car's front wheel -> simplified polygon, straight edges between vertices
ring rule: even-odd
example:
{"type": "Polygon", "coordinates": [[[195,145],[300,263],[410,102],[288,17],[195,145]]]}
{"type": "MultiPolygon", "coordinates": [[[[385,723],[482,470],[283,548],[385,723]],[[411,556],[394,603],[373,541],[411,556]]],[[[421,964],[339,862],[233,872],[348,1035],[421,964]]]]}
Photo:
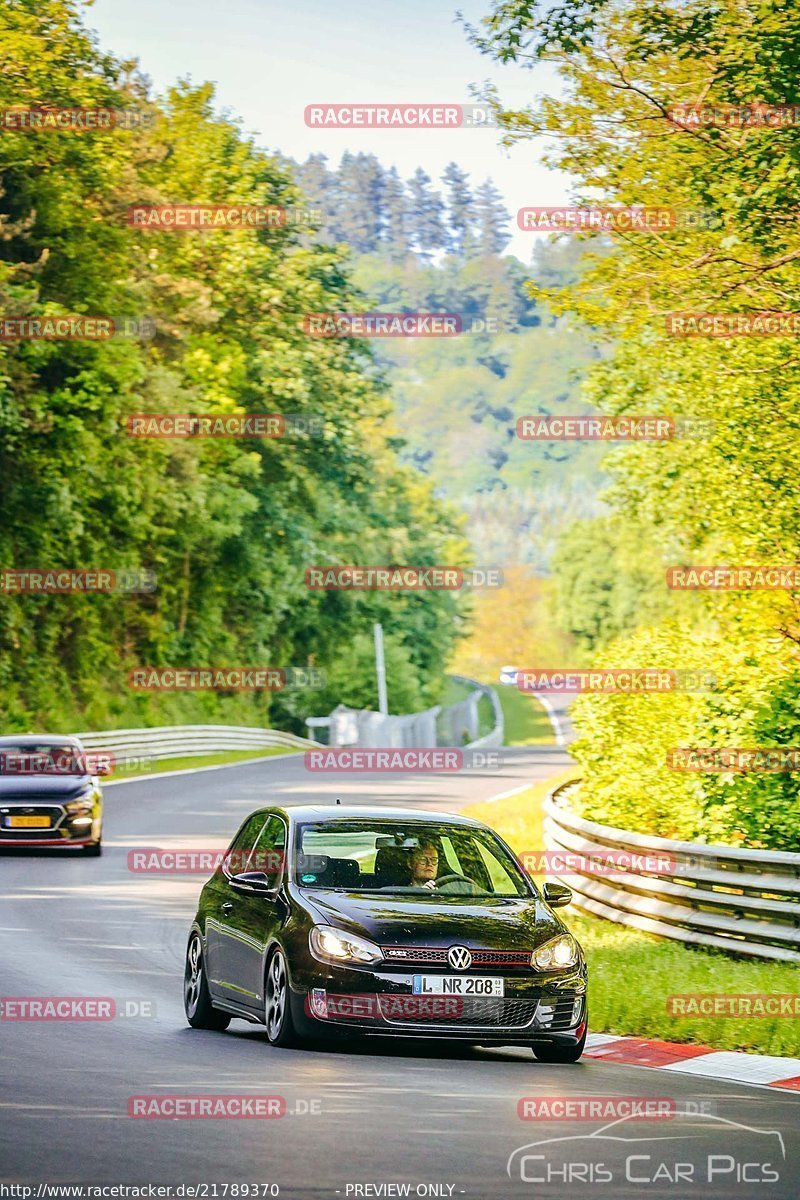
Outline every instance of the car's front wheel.
{"type": "Polygon", "coordinates": [[[268,962],[266,973],[265,992],[265,1023],[267,1036],[271,1044],[280,1047],[289,1047],[297,1045],[300,1040],[294,1026],[291,1013],[288,971],[285,955],[280,948],[276,948],[268,962]]]}
{"type": "Polygon", "coordinates": [[[552,1043],[533,1046],[533,1053],[537,1060],[544,1063],[574,1063],[579,1060],[584,1050],[586,1041],[586,1029],[578,1042],[570,1045],[563,1045],[552,1043]]]}
{"type": "Polygon", "coordinates": [[[87,856],[97,857],[102,855],[102,841],[98,840],[97,842],[89,843],[83,847],[83,853],[87,856]]]}
{"type": "Polygon", "coordinates": [[[195,932],[190,938],[187,951],[184,981],[184,1006],[188,1022],[194,1028],[219,1031],[225,1030],[230,1023],[231,1017],[213,1007],[208,987],[204,966],[202,943],[199,933],[195,932]]]}

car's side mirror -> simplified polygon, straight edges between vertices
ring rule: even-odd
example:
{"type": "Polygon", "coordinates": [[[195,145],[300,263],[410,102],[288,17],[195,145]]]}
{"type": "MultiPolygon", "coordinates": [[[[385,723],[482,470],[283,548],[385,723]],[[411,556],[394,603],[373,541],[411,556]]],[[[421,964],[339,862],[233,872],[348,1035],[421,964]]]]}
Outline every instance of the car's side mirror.
{"type": "Polygon", "coordinates": [[[96,777],[103,777],[112,774],[114,760],[112,755],[104,751],[90,752],[80,754],[76,761],[81,769],[79,773],[84,773],[96,777]]]}
{"type": "Polygon", "coordinates": [[[277,891],[278,877],[262,871],[250,871],[237,874],[231,877],[229,883],[237,890],[244,892],[263,895],[272,894],[277,891]]]}
{"type": "Polygon", "coordinates": [[[544,884],[543,891],[543,895],[544,899],[549,906],[553,908],[562,907],[569,904],[573,897],[573,893],[571,889],[563,884],[549,882],[544,884]]]}

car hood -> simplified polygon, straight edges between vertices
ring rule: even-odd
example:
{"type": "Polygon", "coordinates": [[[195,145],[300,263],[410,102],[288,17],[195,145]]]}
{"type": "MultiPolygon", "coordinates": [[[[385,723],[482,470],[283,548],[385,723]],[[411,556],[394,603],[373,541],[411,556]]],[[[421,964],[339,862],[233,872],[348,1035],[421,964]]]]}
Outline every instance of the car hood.
{"type": "Polygon", "coordinates": [[[473,949],[529,950],[566,930],[544,902],[533,897],[516,899],[498,899],[455,896],[424,900],[413,898],[320,891],[305,894],[306,901],[318,914],[318,920],[365,936],[381,945],[412,945],[428,947],[449,947],[455,943],[473,949]]]}
{"type": "Polygon", "coordinates": [[[70,799],[85,791],[92,781],[90,776],[72,775],[59,776],[50,774],[28,775],[0,774],[0,804],[7,800],[50,801],[58,802],[70,799]]]}

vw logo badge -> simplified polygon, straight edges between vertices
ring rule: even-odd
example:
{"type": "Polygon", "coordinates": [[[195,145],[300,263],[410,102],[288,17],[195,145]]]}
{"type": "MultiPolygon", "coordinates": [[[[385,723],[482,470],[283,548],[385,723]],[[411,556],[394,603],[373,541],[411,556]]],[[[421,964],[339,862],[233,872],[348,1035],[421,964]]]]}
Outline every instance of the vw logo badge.
{"type": "Polygon", "coordinates": [[[460,946],[452,946],[448,951],[447,957],[449,965],[455,969],[464,970],[468,968],[472,962],[472,956],[470,952],[466,947],[460,946]]]}

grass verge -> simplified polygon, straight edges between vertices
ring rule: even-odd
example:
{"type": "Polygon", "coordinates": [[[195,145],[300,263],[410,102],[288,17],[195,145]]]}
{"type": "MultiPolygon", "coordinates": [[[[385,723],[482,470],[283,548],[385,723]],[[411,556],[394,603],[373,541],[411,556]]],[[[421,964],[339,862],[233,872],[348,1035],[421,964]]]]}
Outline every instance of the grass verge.
{"type": "Polygon", "coordinates": [[[504,685],[495,688],[503,711],[505,731],[504,745],[512,746],[555,744],[551,721],[544,707],[536,696],[519,691],[516,687],[504,685]]]}
{"type": "MultiPolygon", "coordinates": [[[[744,995],[797,993],[798,971],[796,965],[744,960],[716,951],[690,947],[566,909],[559,913],[584,947],[590,970],[590,1027],[592,1031],[656,1038],[676,1042],[705,1044],[721,1050],[736,1050],[778,1055],[800,1055],[800,1020],[789,1017],[720,1017],[674,1016],[667,1012],[667,997],[686,994],[713,993],[744,995]]],[[[575,775],[574,768],[502,802],[474,805],[461,811],[488,824],[500,833],[516,853],[543,849],[542,802],[549,789],[575,775]]]]}
{"type": "Polygon", "coordinates": [[[108,777],[109,781],[125,780],[158,773],[174,771],[190,768],[198,768],[244,762],[250,759],[283,755],[290,752],[283,748],[276,747],[247,751],[234,750],[201,756],[192,756],[176,758],[162,758],[134,767],[123,766],[108,777]]]}

